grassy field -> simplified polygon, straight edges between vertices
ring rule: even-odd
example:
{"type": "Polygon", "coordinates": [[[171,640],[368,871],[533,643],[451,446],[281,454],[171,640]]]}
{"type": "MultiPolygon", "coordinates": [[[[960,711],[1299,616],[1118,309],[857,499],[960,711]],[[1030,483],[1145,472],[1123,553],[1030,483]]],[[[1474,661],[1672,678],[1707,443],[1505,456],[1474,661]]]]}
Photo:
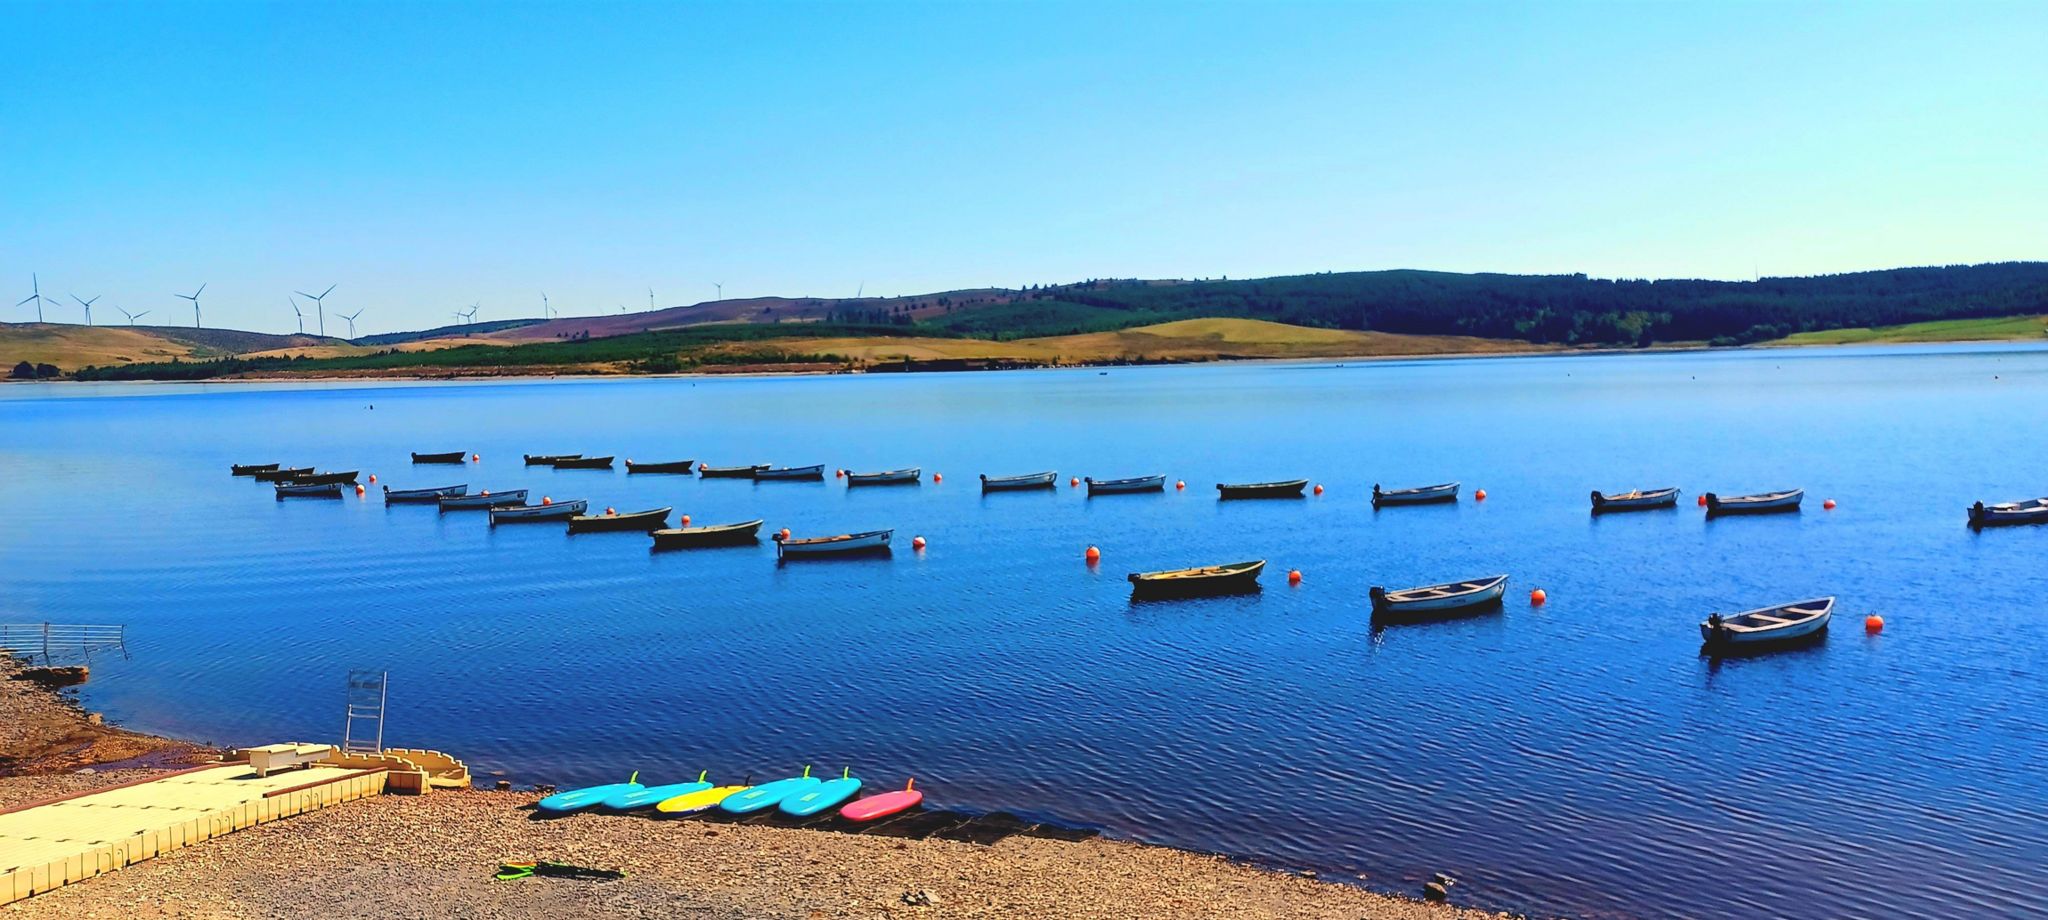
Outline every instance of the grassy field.
{"type": "Polygon", "coordinates": [[[1817,345],[2025,340],[2041,340],[2048,335],[2048,316],[2018,316],[1980,319],[1946,320],[1889,326],[1841,329],[1797,334],[1766,343],[1770,345],[1817,345]]]}
{"type": "Polygon", "coordinates": [[[47,363],[67,371],[86,365],[103,365],[190,359],[203,354],[203,350],[187,343],[172,341],[143,330],[101,326],[91,327],[63,324],[24,323],[20,324],[0,324],[0,362],[10,368],[18,362],[47,363]]]}

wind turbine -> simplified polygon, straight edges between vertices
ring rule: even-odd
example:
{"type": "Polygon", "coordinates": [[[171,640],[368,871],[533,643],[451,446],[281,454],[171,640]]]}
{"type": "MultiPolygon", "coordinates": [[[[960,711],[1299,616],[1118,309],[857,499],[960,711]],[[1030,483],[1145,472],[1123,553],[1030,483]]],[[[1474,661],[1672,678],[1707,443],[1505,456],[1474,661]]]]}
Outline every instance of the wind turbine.
{"type": "Polygon", "coordinates": [[[714,286],[717,291],[718,300],[723,301],[722,287],[722,283],[713,282],[714,286]]]}
{"type": "Polygon", "coordinates": [[[355,314],[341,314],[337,313],[338,317],[345,319],[349,325],[349,338],[354,339],[355,333],[353,324],[355,320],[363,311],[360,307],[355,314]]]}
{"type": "Polygon", "coordinates": [[[76,301],[83,307],[87,326],[92,326],[91,307],[103,295],[97,295],[93,298],[89,300],[79,298],[76,294],[71,294],[72,298],[76,301]]]}
{"type": "Polygon", "coordinates": [[[655,310],[655,297],[654,290],[650,287],[649,291],[650,311],[651,312],[655,310]]]}
{"type": "Polygon", "coordinates": [[[552,319],[554,314],[550,305],[545,291],[541,291],[541,296],[543,300],[543,313],[544,319],[552,319]]]}
{"type": "Polygon", "coordinates": [[[146,315],[151,311],[146,310],[139,313],[131,313],[123,308],[118,308],[128,319],[131,326],[135,326],[135,320],[146,315]]]}
{"type": "Polygon", "coordinates": [[[315,301],[319,325],[319,334],[324,337],[324,297],[331,293],[337,285],[332,285],[321,294],[316,296],[303,292],[297,292],[299,296],[305,296],[315,301]]]}
{"type": "Polygon", "coordinates": [[[299,334],[304,334],[303,323],[303,312],[298,306],[294,297],[288,296],[288,300],[295,314],[299,334]]]}
{"type": "Polygon", "coordinates": [[[192,295],[175,294],[174,296],[189,300],[193,303],[195,314],[195,328],[202,328],[200,320],[200,302],[199,297],[207,285],[203,282],[197,291],[192,295]]]}
{"type": "Polygon", "coordinates": [[[32,272],[32,288],[34,293],[16,304],[18,306],[34,301],[38,312],[38,322],[44,322],[42,308],[44,300],[41,296],[39,290],[39,278],[32,272]]]}
{"type": "Polygon", "coordinates": [[[476,316],[480,309],[480,303],[473,302],[466,316],[469,321],[473,324],[476,316]]]}

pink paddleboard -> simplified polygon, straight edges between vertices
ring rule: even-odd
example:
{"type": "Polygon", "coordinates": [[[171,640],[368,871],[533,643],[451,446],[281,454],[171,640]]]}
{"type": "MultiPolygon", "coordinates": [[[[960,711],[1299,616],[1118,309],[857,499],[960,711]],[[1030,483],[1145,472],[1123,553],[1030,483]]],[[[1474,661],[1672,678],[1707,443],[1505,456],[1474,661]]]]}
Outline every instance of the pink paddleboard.
{"type": "Polygon", "coordinates": [[[924,793],[907,784],[905,789],[862,798],[848,804],[839,812],[842,817],[855,822],[865,822],[897,814],[919,805],[924,797],[924,793]]]}

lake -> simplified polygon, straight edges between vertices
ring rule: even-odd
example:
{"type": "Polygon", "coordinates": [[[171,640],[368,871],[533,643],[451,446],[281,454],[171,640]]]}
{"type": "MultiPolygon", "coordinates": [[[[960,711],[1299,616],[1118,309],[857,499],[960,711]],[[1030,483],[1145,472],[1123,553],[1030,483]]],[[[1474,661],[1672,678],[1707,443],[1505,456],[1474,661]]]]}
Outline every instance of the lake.
{"type": "Polygon", "coordinates": [[[348,668],[390,670],[389,745],[441,748],[519,784],[778,776],[851,767],[874,788],[915,777],[937,807],[1014,812],[1162,844],[1222,852],[1411,894],[1435,870],[1457,875],[1456,901],[1542,913],[1648,917],[2038,916],[2048,911],[2048,616],[2042,606],[2048,528],[1968,531],[1965,506],[2047,493],[2048,348],[1996,345],[821,377],[373,384],[0,386],[0,621],[127,624],[131,659],[98,659],[83,702],[138,730],[230,744],[338,738],[348,668]],[[891,557],[777,566],[772,546],[652,553],[643,534],[566,535],[559,526],[488,527],[484,515],[380,504],[375,491],[459,483],[631,510],[670,505],[702,524],[761,518],[801,536],[895,527],[891,557]],[[524,467],[520,454],[578,451],[639,459],[925,469],[921,485],[869,489],[524,467]],[[1704,615],[1823,595],[1839,596],[1833,633],[1814,647],[1722,662],[1700,656],[1697,626],[1704,615]],[[1505,608],[1475,619],[1373,629],[1366,590],[1511,573],[1505,608]],[[1126,572],[1268,558],[1258,595],[1132,604],[1126,572]],[[268,486],[228,476],[229,463],[268,460],[377,474],[368,499],[275,501],[268,486]],[[1802,514],[1706,521],[1694,497],[1805,487],[1802,514]],[[1679,509],[1593,518],[1587,492],[1673,485],[1685,490],[1679,509]],[[1305,500],[1218,502],[1213,484],[1301,477],[1327,488],[1305,500]],[[1464,482],[1458,505],[1371,510],[1370,488],[1464,482]],[[1165,494],[1087,497],[1066,478],[1167,474],[1165,494]],[[975,476],[1059,470],[1054,491],[980,495],[975,476]],[[409,450],[479,453],[465,468],[409,465],[409,450]]]}

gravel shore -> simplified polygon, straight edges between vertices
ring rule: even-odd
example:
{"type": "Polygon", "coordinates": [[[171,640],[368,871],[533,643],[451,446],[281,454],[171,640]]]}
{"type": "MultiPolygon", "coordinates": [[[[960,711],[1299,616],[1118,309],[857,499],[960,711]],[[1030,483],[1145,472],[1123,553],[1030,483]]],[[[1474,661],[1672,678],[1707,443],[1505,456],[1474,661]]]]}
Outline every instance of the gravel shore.
{"type": "Polygon", "coordinates": [[[89,766],[135,760],[151,766],[180,765],[209,757],[211,752],[200,746],[127,731],[102,724],[98,718],[80,708],[65,692],[32,681],[16,679],[23,667],[19,659],[0,653],[0,777],[63,772],[89,766]]]}
{"type": "Polygon", "coordinates": [[[1012,837],[989,847],[939,840],[912,841],[795,829],[602,815],[543,821],[531,818],[532,793],[438,792],[422,797],[383,796],[245,830],[0,910],[9,920],[155,917],[490,918],[554,917],[740,918],[1037,918],[1085,920],[1206,917],[1442,920],[1499,916],[1392,897],[1176,850],[1105,840],[1074,842],[1012,837]],[[500,861],[551,859],[627,871],[625,880],[610,882],[536,878],[505,882],[491,878],[500,861]]]}

